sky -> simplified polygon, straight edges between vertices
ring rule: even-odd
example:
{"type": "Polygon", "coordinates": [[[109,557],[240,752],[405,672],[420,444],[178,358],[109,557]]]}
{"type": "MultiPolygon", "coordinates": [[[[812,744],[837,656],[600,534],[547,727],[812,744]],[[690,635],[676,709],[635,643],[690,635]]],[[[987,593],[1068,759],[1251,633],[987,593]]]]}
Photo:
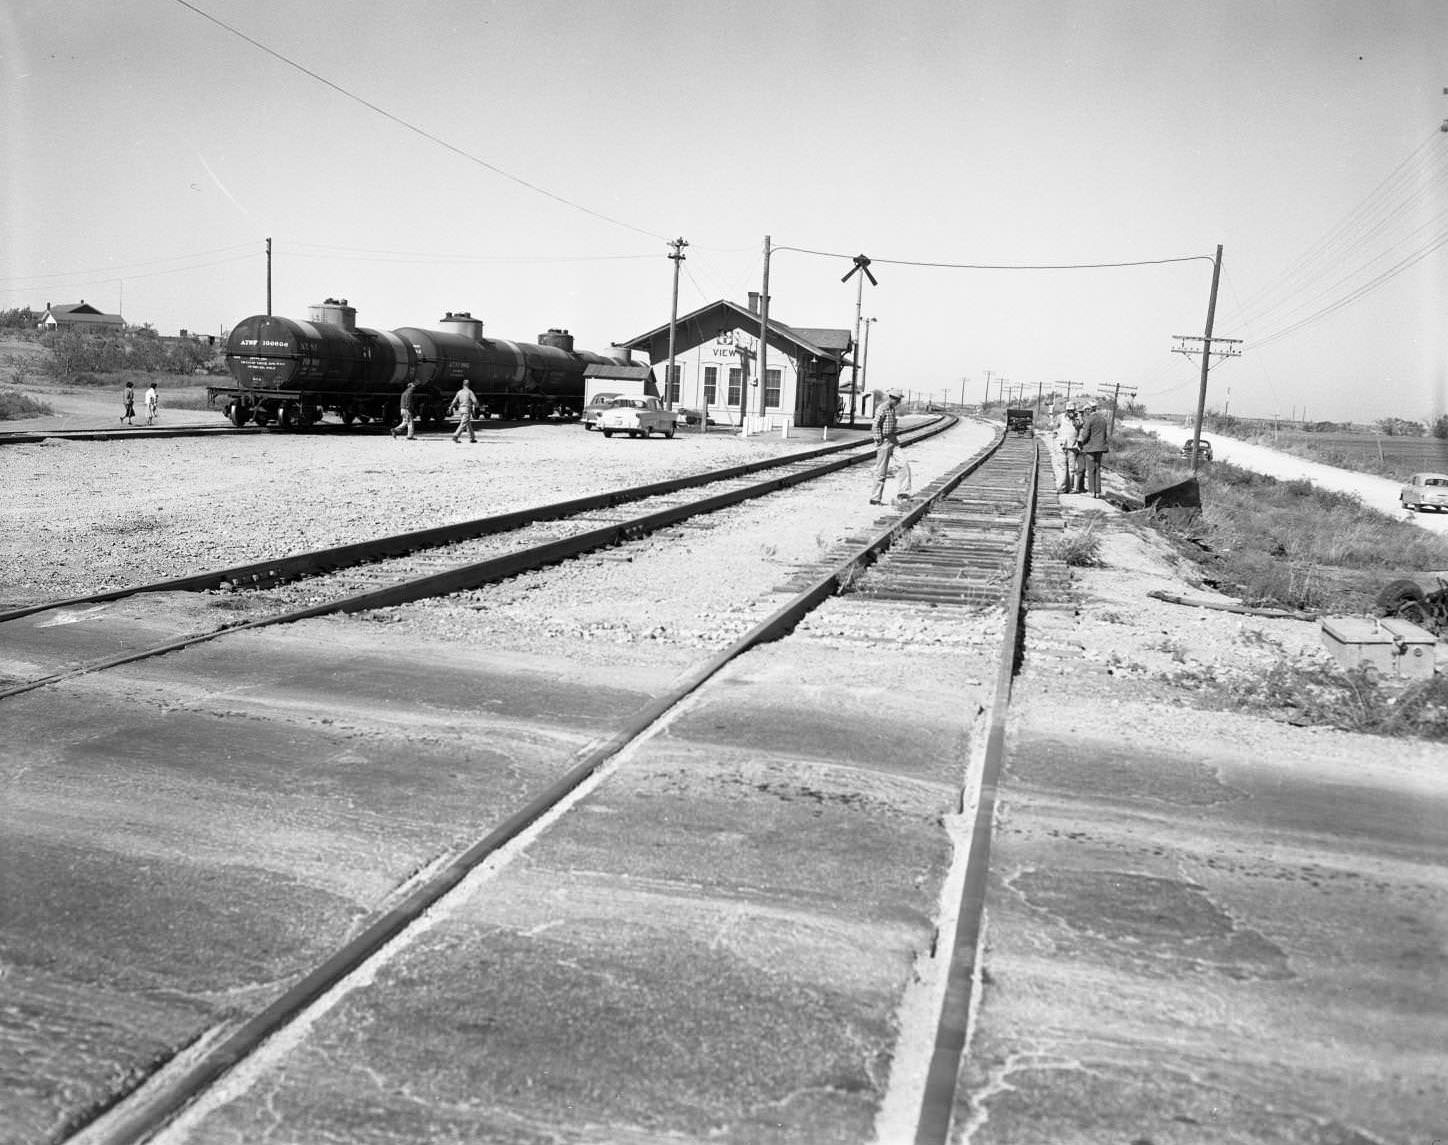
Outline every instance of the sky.
{"type": "Polygon", "coordinates": [[[271,239],[272,312],[299,318],[324,297],[347,297],[364,327],[432,326],[446,311],[471,311],[494,337],[528,342],[558,326],[595,351],[669,322],[674,279],[670,240],[684,238],[678,313],[761,289],[768,235],[771,317],[799,327],[869,328],[868,383],[971,402],[1019,390],[1133,394],[1152,414],[1191,413],[1199,399],[1200,357],[1173,352],[1176,335],[1204,335],[1217,246],[1223,251],[1213,334],[1241,352],[1210,369],[1206,408],[1247,416],[1365,421],[1442,415],[1448,390],[1448,3],[1426,0],[716,0],[9,0],[0,9],[0,87],[8,114],[0,145],[0,308],[84,301],[162,331],[220,332],[267,308],[267,239],[271,239]],[[865,253],[879,285],[840,280],[865,253]]]}

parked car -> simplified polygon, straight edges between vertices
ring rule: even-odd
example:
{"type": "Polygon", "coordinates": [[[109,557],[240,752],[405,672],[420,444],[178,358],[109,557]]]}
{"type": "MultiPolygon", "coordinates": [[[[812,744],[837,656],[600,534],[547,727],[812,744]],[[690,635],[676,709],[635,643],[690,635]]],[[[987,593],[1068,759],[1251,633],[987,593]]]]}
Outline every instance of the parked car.
{"type": "Polygon", "coordinates": [[[677,416],[674,411],[665,409],[656,397],[620,397],[603,411],[599,421],[599,428],[605,437],[611,437],[614,433],[623,432],[632,437],[647,437],[653,432],[660,432],[667,438],[673,438],[677,427],[677,416]]]}
{"type": "Polygon", "coordinates": [[[603,412],[612,405],[621,396],[616,393],[600,393],[594,395],[584,408],[582,418],[583,429],[590,431],[596,429],[603,412]]]}
{"type": "Polygon", "coordinates": [[[1400,501],[1404,509],[1409,511],[1431,509],[1438,511],[1448,508],[1448,474],[1432,472],[1414,473],[1400,489],[1400,501]]]}
{"type": "MultiPolygon", "coordinates": [[[[1205,439],[1196,439],[1196,444],[1199,460],[1206,461],[1213,461],[1213,449],[1211,443],[1205,439]]],[[[1194,443],[1190,438],[1181,446],[1181,455],[1186,459],[1190,460],[1192,456],[1194,443]]]]}

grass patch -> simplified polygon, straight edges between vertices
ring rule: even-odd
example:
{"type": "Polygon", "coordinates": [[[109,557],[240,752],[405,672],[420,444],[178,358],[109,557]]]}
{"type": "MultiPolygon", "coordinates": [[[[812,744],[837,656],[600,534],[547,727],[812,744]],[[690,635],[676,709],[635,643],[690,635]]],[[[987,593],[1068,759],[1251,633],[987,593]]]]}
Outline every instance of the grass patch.
{"type": "Polygon", "coordinates": [[[1099,567],[1102,563],[1101,514],[1089,514],[1081,527],[1066,526],[1060,537],[1047,547],[1047,555],[1072,567],[1099,567]]]}
{"type": "Polygon", "coordinates": [[[1197,693],[1210,704],[1222,710],[1257,712],[1299,726],[1326,727],[1348,732],[1393,737],[1410,737],[1448,743],[1448,678],[1440,675],[1409,683],[1377,678],[1375,674],[1362,668],[1346,669],[1331,661],[1298,661],[1285,659],[1256,674],[1191,667],[1171,674],[1172,683],[1197,693]]]}
{"type": "Polygon", "coordinates": [[[52,407],[43,401],[39,401],[23,393],[13,390],[0,391],[0,420],[16,420],[53,415],[54,411],[52,407]]]}
{"type": "MultiPolygon", "coordinates": [[[[1199,564],[1206,582],[1250,605],[1354,615],[1372,615],[1375,595],[1383,585],[1402,576],[1448,568],[1448,539],[1366,506],[1353,496],[1321,489],[1304,480],[1282,481],[1220,461],[1199,468],[1202,512],[1188,516],[1176,512],[1157,516],[1154,523],[1179,551],[1199,564]]],[[[1146,489],[1173,483],[1190,476],[1190,469],[1173,449],[1151,435],[1123,428],[1119,430],[1109,458],[1114,468],[1146,489]]]]}

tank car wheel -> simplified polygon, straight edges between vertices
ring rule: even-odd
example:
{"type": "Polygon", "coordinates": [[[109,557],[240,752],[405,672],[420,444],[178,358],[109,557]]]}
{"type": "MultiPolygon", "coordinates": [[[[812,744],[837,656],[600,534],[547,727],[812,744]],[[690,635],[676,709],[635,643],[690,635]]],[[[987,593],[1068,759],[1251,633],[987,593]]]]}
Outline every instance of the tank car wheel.
{"type": "Polygon", "coordinates": [[[232,402],[226,408],[225,412],[228,419],[235,427],[243,427],[250,419],[250,414],[246,407],[239,402],[232,402]]]}
{"type": "Polygon", "coordinates": [[[605,438],[611,438],[614,431],[610,429],[602,429],[601,432],[605,438]]]}
{"type": "Polygon", "coordinates": [[[252,413],[252,418],[255,424],[260,427],[265,427],[271,420],[267,411],[260,408],[255,408],[252,413]]]}

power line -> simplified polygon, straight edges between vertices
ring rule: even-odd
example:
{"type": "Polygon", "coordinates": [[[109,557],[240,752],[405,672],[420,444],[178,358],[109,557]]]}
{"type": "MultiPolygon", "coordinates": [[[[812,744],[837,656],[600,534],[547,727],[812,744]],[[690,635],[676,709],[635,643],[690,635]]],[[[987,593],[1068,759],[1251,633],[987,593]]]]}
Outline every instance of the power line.
{"type": "MultiPolygon", "coordinates": [[[[0,276],[0,281],[11,283],[34,283],[38,286],[45,280],[76,278],[92,278],[113,280],[119,278],[143,277],[146,272],[141,269],[163,263],[204,258],[213,255],[232,255],[247,257],[237,252],[258,253],[252,243],[213,249],[107,266],[41,274],[13,276],[0,276]]],[[[225,258],[212,262],[201,263],[194,266],[159,270],[154,273],[167,273],[175,269],[194,269],[236,260],[232,258],[225,258]]]]}
{"type": "Polygon", "coordinates": [[[185,0],[174,0],[180,5],[301,73],[396,124],[499,176],[555,201],[601,220],[665,242],[664,236],[600,212],[530,182],[457,146],[371,102],[266,45],[185,0]]]}
{"type": "MultiPolygon", "coordinates": [[[[1213,256],[1197,255],[1154,259],[1082,264],[984,264],[924,261],[870,256],[869,263],[943,269],[1002,270],[1064,270],[1124,268],[1187,262],[1199,260],[1213,262],[1213,256]]],[[[838,258],[852,260],[858,256],[833,252],[828,252],[796,247],[781,247],[775,250],[787,249],[821,257],[838,258]]]]}

